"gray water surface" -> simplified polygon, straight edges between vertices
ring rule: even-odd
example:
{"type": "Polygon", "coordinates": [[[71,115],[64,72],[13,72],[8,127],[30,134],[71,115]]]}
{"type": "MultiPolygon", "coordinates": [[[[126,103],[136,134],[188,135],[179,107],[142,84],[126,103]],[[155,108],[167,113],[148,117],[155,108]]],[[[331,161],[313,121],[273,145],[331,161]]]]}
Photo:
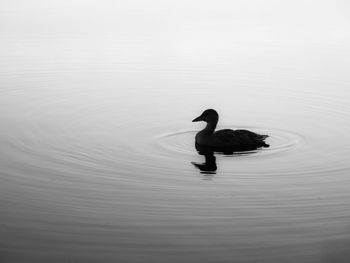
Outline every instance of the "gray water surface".
{"type": "Polygon", "coordinates": [[[276,1],[229,2],[186,1],[155,1],[152,5],[144,1],[117,2],[77,1],[15,1],[1,2],[0,26],[0,261],[5,262],[269,262],[349,262],[350,228],[350,105],[350,42],[349,5],[343,1],[297,1],[282,4],[276,1]],[[191,164],[205,161],[194,148],[194,136],[205,124],[190,122],[206,108],[214,108],[220,113],[219,128],[246,129],[271,136],[266,140],[271,146],[246,154],[229,156],[216,154],[217,172],[205,175],[191,164]]]}

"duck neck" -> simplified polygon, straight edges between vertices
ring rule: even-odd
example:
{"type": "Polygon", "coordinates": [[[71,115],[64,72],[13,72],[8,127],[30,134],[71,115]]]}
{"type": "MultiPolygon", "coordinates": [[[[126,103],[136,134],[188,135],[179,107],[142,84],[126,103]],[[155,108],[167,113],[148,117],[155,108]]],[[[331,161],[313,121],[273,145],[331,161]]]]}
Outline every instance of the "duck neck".
{"type": "Polygon", "coordinates": [[[214,122],[208,122],[204,130],[205,131],[208,133],[212,134],[212,132],[213,134],[217,125],[217,121],[214,122]]]}

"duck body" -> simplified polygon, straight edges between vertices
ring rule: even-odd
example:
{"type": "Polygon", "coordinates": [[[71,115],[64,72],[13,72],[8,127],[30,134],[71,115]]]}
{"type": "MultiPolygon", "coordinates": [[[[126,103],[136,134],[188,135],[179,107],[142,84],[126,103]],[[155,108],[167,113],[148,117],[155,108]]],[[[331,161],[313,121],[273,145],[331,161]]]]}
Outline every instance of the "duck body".
{"type": "Polygon", "coordinates": [[[237,130],[226,129],[215,131],[216,126],[218,121],[218,115],[216,111],[212,109],[205,110],[200,116],[193,120],[194,122],[199,121],[203,121],[207,122],[206,127],[201,131],[197,133],[195,138],[197,150],[203,151],[204,150],[211,151],[224,152],[228,152],[247,151],[254,150],[261,147],[268,147],[270,146],[263,141],[269,136],[267,135],[261,135],[248,130],[239,129],[237,130]]]}
{"type": "Polygon", "coordinates": [[[196,141],[197,147],[204,147],[211,148],[213,151],[224,152],[227,150],[240,151],[245,151],[254,150],[261,147],[268,147],[268,145],[263,141],[269,136],[265,135],[261,135],[247,130],[240,130],[222,129],[224,130],[219,130],[213,133],[209,133],[204,130],[198,132],[195,139],[196,141]]]}

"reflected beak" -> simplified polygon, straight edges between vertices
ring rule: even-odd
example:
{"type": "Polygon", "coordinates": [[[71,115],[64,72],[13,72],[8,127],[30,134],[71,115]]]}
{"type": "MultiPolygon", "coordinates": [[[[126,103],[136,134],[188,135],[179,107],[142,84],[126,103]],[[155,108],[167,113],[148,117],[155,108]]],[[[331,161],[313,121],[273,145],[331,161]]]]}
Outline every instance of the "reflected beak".
{"type": "Polygon", "coordinates": [[[204,120],[202,119],[202,115],[192,120],[192,122],[196,122],[204,120]]]}

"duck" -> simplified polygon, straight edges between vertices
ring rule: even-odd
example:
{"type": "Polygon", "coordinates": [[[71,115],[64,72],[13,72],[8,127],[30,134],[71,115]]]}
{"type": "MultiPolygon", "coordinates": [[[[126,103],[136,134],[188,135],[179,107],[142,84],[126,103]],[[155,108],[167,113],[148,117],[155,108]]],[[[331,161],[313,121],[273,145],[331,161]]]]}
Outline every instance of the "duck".
{"type": "Polygon", "coordinates": [[[207,123],[206,127],[202,130],[197,133],[195,137],[195,144],[198,151],[205,149],[211,151],[231,153],[235,152],[255,150],[262,147],[270,147],[266,142],[265,144],[265,139],[269,137],[268,135],[264,135],[258,134],[248,130],[240,129],[236,130],[228,129],[224,129],[215,131],[219,118],[217,111],[213,109],[206,109],[201,115],[191,121],[196,122],[203,121],[207,123]]]}

